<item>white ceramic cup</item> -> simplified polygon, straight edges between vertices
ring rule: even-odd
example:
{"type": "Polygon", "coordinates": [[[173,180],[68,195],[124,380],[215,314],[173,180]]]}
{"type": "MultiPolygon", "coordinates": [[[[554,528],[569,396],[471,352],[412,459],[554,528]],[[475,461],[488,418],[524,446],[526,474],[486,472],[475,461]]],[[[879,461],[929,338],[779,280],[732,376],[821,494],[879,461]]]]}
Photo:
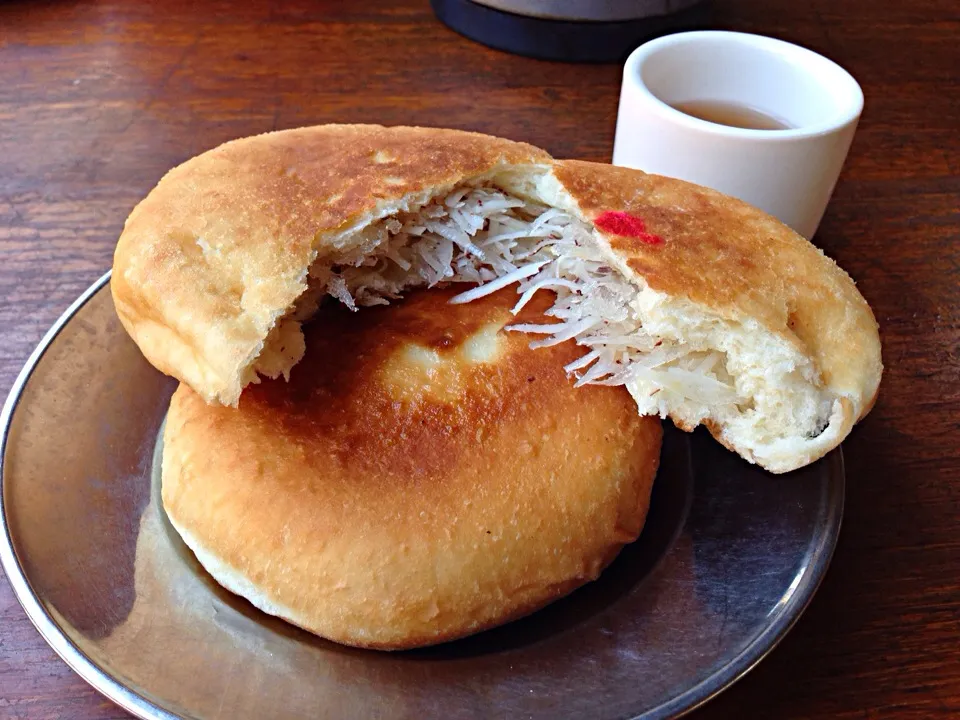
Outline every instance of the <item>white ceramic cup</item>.
{"type": "Polygon", "coordinates": [[[629,56],[624,69],[612,164],[683,179],[739,198],[775,216],[807,238],[813,237],[832,193],[858,123],[863,104],[863,92],[853,77],[837,64],[805,48],[771,38],[735,32],[707,31],[670,34],[642,45],[629,56]],[[774,130],[743,129],[700,120],[670,106],[693,101],[707,101],[744,105],[784,121],[790,129],[774,130]]]}

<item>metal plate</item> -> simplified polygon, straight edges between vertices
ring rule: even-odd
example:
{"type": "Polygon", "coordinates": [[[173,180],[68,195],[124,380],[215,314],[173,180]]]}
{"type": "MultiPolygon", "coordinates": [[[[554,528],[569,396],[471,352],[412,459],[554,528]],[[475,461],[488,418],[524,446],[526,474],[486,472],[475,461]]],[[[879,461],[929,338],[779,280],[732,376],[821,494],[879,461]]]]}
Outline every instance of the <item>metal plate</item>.
{"type": "Polygon", "coordinates": [[[115,315],[105,276],[69,309],[29,359],[0,416],[2,467],[0,559],[14,590],[37,629],[70,666],[102,693],[141,718],[233,719],[358,717],[475,718],[502,717],[667,718],[689,711],[740,677],[768,652],[799,617],[826,570],[839,530],[844,495],[840,452],[789,476],[773,477],[745,463],[703,434],[667,433],[647,527],[598,581],[528,618],[465,640],[426,650],[393,654],[349,649],[319,639],[265,615],[218,587],[201,569],[157,508],[156,442],[174,382],[149,366],[123,331],[115,315]]]}

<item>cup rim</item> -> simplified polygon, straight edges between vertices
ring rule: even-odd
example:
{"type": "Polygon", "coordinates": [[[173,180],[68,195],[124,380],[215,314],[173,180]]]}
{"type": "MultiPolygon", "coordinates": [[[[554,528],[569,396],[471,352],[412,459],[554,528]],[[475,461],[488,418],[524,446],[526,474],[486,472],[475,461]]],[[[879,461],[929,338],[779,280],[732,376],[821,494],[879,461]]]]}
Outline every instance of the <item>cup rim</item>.
{"type": "Polygon", "coordinates": [[[675,33],[657,38],[637,47],[629,56],[624,66],[624,84],[631,78],[631,84],[663,119],[694,130],[731,138],[742,138],[754,141],[778,141],[808,138],[827,135],[858,121],[863,109],[864,98],[861,86],[848,71],[832,60],[814,51],[799,45],[767,36],[741,32],[708,30],[675,33]],[[826,120],[794,128],[763,130],[734,127],[696,118],[672,107],[654,94],[643,81],[640,70],[644,62],[658,52],[668,47],[707,41],[750,46],[797,58],[806,63],[816,63],[834,73],[847,85],[851,96],[851,108],[826,120]]]}

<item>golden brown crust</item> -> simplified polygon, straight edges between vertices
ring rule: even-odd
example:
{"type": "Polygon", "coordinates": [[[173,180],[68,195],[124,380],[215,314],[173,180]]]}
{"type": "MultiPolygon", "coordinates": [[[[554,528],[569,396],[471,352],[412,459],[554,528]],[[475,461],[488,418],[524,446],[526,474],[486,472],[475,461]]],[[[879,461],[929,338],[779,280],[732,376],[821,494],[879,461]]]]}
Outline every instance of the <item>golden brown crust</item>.
{"type": "Polygon", "coordinates": [[[192,159],[169,172],[129,216],[116,249],[111,287],[119,318],[149,360],[158,368],[191,385],[208,400],[235,404],[244,383],[241,370],[253,360],[277,317],[285,313],[305,288],[305,273],[315,254],[336,251],[336,233],[373,216],[405,196],[448,189],[470,177],[481,176],[500,166],[548,162],[549,155],[531,146],[472,133],[448,130],[360,125],[327,125],[272,133],[230,142],[192,159]]]}
{"type": "Polygon", "coordinates": [[[635,238],[609,236],[610,247],[624,260],[631,271],[653,289],[674,297],[685,297],[727,319],[742,322],[754,321],[796,344],[819,367],[824,385],[839,395],[850,397],[855,408],[854,422],[866,414],[876,394],[882,370],[879,337],[873,312],[848,275],[821,251],[775,219],[741,201],[686,182],[618,167],[578,161],[556,161],[554,174],[578,204],[585,217],[592,220],[606,210],[621,211],[642,219],[648,232],[664,240],[654,245],[635,238]]]}
{"type": "MultiPolygon", "coordinates": [[[[304,290],[309,264],[330,265],[335,255],[350,249],[347,231],[409,205],[417,205],[456,186],[490,177],[536,196],[545,177],[558,179],[559,193],[589,222],[608,210],[640,217],[648,233],[663,241],[652,245],[639,238],[608,235],[607,240],[622,269],[637,284],[673,298],[685,298],[704,314],[772,333],[807,358],[834,405],[831,428],[813,442],[788,443],[773,457],[760,458],[736,441],[741,454],[777,472],[803,465],[831,450],[872,406],[882,373],[879,336],[872,312],[850,278],[815,247],[772,218],[743,203],[707,189],[634,170],[577,161],[555,161],[537,148],[493,137],[447,130],[369,126],[323,126],[268,134],[226,144],[172,170],[132,214],[116,249],[112,287],[119,316],[148,359],[158,368],[192,386],[207,402],[236,403],[244,386],[255,378],[252,367],[272,328],[304,290]]],[[[283,328],[291,362],[274,364],[273,375],[298,360],[302,352],[298,329],[283,328]]]]}
{"type": "MultiPolygon", "coordinates": [[[[245,391],[238,409],[209,406],[183,384],[173,397],[164,439],[163,501],[170,518],[220,582],[243,590],[243,578],[256,587],[244,593],[260,606],[329,639],[364,647],[403,648],[435,643],[472,633],[532,611],[594,578],[642,528],[658,460],[661,431],[658,419],[641,418],[624,388],[574,388],[561,369],[582,352],[571,343],[530,351],[525,335],[503,331],[515,294],[508,289],[468,305],[447,305],[453,290],[418,291],[391,308],[369,308],[358,314],[327,305],[308,329],[306,359],[294,368],[290,382],[269,381],[245,391]]],[[[526,307],[516,321],[532,321],[550,304],[546,291],[526,307]]]]}

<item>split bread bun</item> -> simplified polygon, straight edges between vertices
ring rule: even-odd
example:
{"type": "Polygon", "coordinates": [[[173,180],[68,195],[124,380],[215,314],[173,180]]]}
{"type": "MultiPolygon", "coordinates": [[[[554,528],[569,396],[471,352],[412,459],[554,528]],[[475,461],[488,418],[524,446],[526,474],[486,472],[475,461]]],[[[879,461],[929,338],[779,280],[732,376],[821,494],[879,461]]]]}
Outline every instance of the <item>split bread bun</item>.
{"type": "Polygon", "coordinates": [[[368,648],[405,649],[455,639],[530,613],[595,578],[643,528],[659,458],[662,428],[658,418],[638,416],[630,394],[618,387],[573,388],[562,368],[580,355],[572,341],[533,351],[522,334],[506,331],[505,325],[534,320],[550,306],[550,293],[542,293],[515,318],[510,312],[516,298],[509,288],[468,306],[447,304],[455,290],[414,291],[402,304],[356,314],[329,303],[306,331],[307,352],[287,381],[270,379],[246,391],[237,409],[209,404],[183,383],[173,396],[163,435],[162,500],[168,518],[204,567],[223,586],[264,610],[336,642],[368,648]]]}
{"type": "Polygon", "coordinates": [[[412,288],[453,283],[466,292],[465,302],[496,287],[514,284],[522,302],[545,289],[557,293],[549,315],[564,322],[558,328],[527,327],[538,347],[573,338],[583,349],[583,360],[567,367],[575,383],[625,385],[642,413],[668,416],[685,430],[704,423],[721,443],[772,472],[786,472],[811,462],[837,446],[874,403],[882,371],[878,329],[872,312],[848,275],[813,245],[770,216],[733,198],[681,181],[602,164],[556,160],[535,147],[483,135],[441,129],[330,125],[271,133],[228,143],[172,169],[130,215],[116,249],[112,290],[120,320],[152,364],[190,386],[207,402],[236,406],[244,388],[261,377],[287,376],[304,353],[301,325],[327,296],[354,308],[392,302],[412,288]]]}

